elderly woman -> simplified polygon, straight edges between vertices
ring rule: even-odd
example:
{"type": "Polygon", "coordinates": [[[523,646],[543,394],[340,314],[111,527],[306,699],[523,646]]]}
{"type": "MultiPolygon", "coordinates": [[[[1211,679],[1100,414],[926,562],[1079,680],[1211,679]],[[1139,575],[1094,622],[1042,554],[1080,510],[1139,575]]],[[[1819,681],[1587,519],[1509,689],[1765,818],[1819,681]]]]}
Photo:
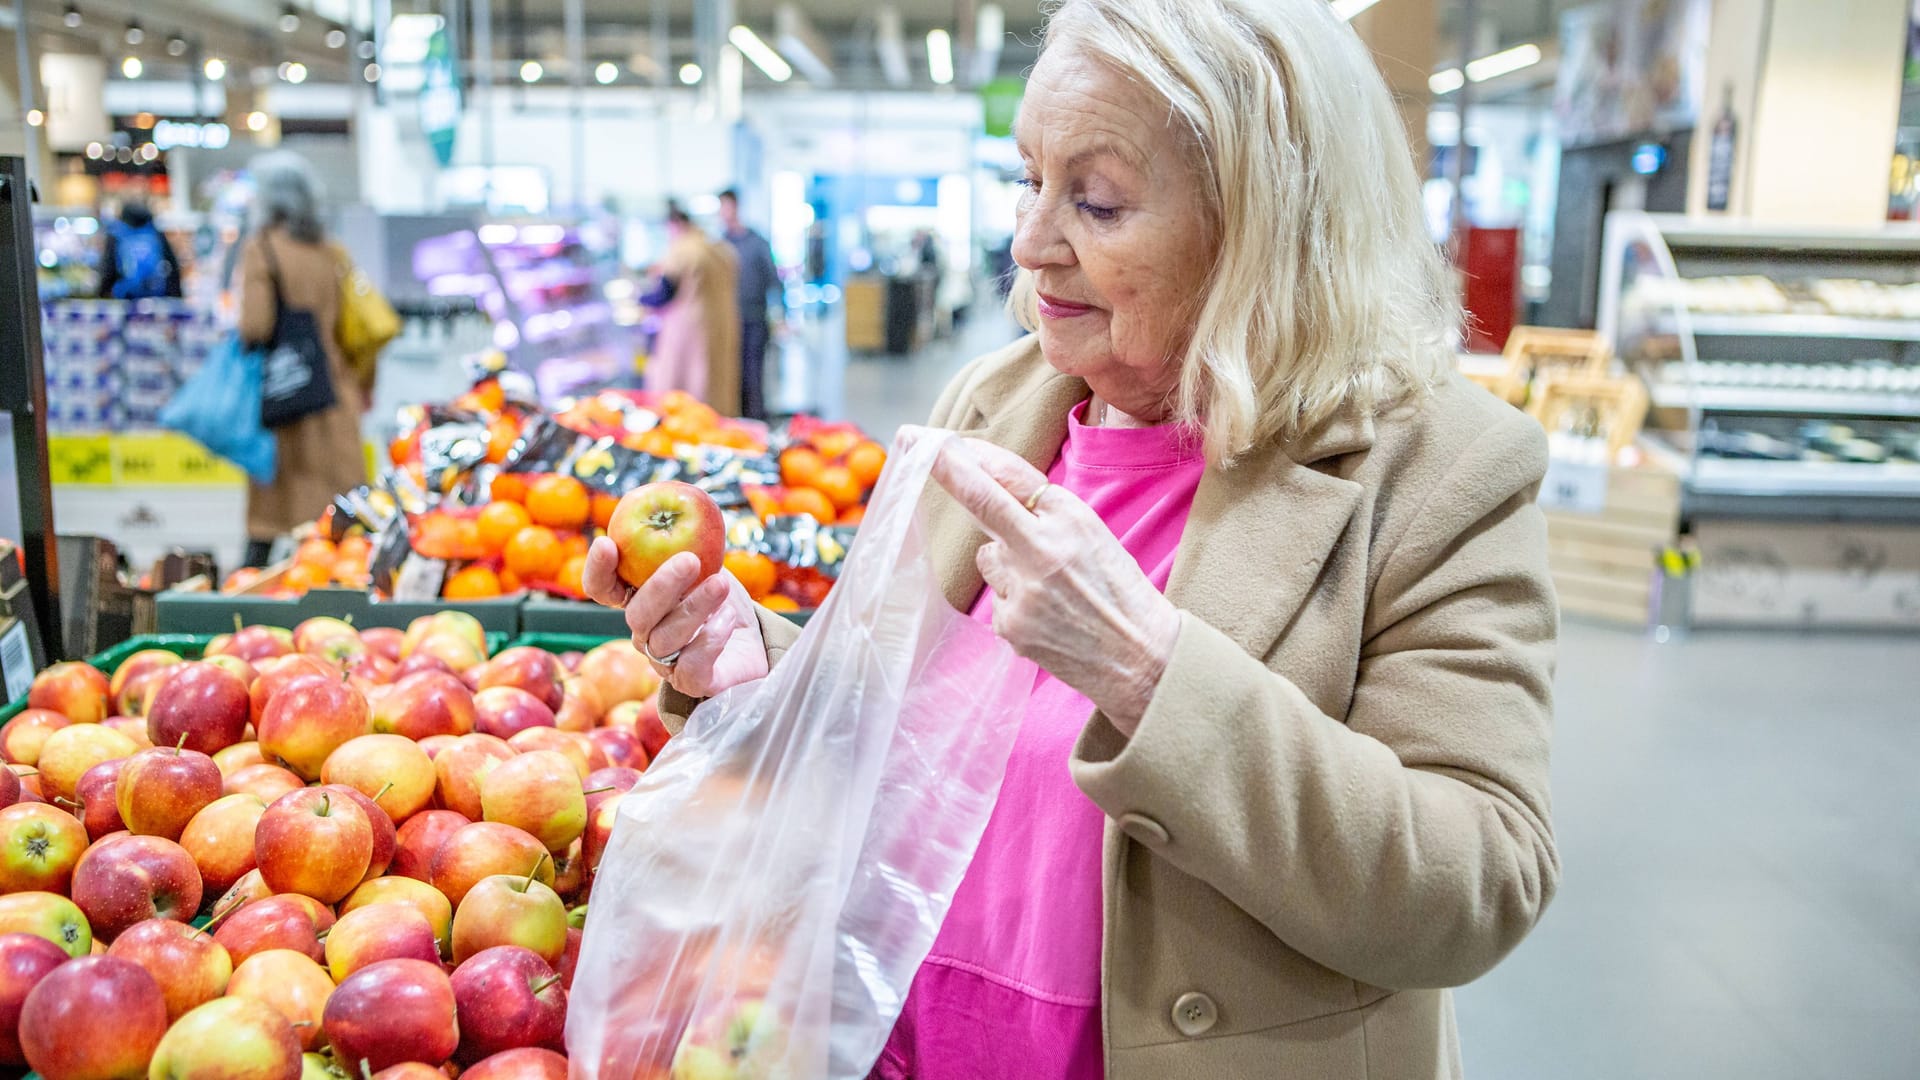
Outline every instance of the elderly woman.
{"type": "Polygon", "coordinates": [[[319,327],[336,401],[332,406],[274,429],[279,448],[277,473],[271,484],[250,484],[247,520],[249,538],[248,565],[264,565],[271,541],[300,524],[314,520],[338,494],[368,482],[358,422],[372,393],[371,370],[355,374],[348,366],[335,334],[342,295],[340,250],[329,242],[321,222],[320,187],[308,162],[290,151],[266,154],[248,163],[256,191],[251,232],[239,257],[238,330],[244,341],[264,345],[274,337],[277,321],[276,297],[287,309],[312,312],[319,327]]]}
{"type": "MultiPolygon", "coordinates": [[[[888,1077],[1411,1079],[1461,1073],[1449,990],[1488,971],[1536,924],[1558,876],[1547,801],[1551,669],[1557,621],[1534,492],[1544,470],[1544,437],[1535,423],[1449,373],[1456,311],[1444,265],[1423,236],[1415,174],[1398,116],[1365,48],[1320,0],[1069,0],[1052,19],[1017,125],[1028,181],[1013,251],[1021,270],[1013,303],[1037,334],[967,367],[945,391],[931,422],[972,435],[943,453],[927,508],[931,549],[950,597],[1041,667],[993,818],[874,1075],[888,1077]]],[[[724,576],[695,585],[696,561],[679,555],[636,592],[615,584],[611,544],[597,542],[586,574],[669,678],[662,711],[681,718],[697,699],[766,673],[795,634],[724,576]]]]}

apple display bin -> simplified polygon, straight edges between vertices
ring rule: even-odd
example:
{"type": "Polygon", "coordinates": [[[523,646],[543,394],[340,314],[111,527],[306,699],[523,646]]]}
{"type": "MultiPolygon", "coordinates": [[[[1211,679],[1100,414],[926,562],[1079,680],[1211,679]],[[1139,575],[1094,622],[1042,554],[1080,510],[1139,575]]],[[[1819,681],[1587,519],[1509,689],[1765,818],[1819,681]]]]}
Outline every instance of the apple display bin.
{"type": "Polygon", "coordinates": [[[236,614],[243,624],[292,628],[308,618],[324,616],[346,619],[358,627],[405,627],[416,618],[449,609],[475,616],[485,633],[511,636],[520,630],[521,597],[510,597],[493,600],[449,601],[404,601],[376,600],[361,589],[315,589],[298,598],[284,599],[215,593],[165,592],[156,597],[156,627],[163,632],[214,634],[232,632],[236,614]]]}

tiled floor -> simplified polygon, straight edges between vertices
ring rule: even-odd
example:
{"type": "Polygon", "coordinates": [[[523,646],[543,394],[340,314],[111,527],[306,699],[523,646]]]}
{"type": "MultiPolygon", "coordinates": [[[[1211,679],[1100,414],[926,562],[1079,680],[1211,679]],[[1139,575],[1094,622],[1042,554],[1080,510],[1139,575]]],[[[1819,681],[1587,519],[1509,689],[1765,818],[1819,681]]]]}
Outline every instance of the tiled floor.
{"type": "MultiPolygon", "coordinates": [[[[1920,1077],[1920,638],[1702,634],[1659,645],[1632,633],[1569,622],[1563,633],[1556,723],[1554,817],[1565,872],[1558,897],[1535,934],[1492,974],[1459,992],[1458,1009],[1469,1075],[1479,1080],[1893,1080],[1920,1077]]],[[[814,327],[787,356],[789,400],[853,418],[882,437],[900,422],[921,420],[946,379],[968,359],[1008,341],[1014,331],[990,311],[949,340],[907,358],[846,358],[830,343],[839,326],[814,327]]]]}

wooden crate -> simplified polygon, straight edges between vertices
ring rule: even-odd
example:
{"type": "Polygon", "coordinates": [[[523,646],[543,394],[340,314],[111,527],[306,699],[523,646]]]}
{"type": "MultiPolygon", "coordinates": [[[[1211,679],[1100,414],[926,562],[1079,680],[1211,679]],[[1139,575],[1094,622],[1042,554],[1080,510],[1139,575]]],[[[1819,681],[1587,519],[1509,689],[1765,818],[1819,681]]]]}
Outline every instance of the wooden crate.
{"type": "Polygon", "coordinates": [[[1609,469],[1605,504],[1598,513],[1547,509],[1550,569],[1563,613],[1635,625],[1649,623],[1661,551],[1675,544],[1680,517],[1681,487],[1679,476],[1655,465],[1615,466],[1609,469]]]}

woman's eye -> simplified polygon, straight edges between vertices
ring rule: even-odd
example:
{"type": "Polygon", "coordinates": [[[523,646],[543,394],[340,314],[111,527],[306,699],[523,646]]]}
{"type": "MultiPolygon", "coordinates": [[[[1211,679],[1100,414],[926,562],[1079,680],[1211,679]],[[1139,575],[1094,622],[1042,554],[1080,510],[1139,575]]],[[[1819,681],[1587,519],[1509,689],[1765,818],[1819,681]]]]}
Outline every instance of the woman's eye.
{"type": "Polygon", "coordinates": [[[1118,212],[1117,208],[1103,207],[1086,202],[1081,202],[1079,206],[1081,210],[1095,220],[1103,222],[1111,221],[1116,217],[1118,212]]]}
{"type": "Polygon", "coordinates": [[[1040,181],[1032,177],[1022,177],[1013,182],[1030,193],[1039,191],[1040,181]]]}

